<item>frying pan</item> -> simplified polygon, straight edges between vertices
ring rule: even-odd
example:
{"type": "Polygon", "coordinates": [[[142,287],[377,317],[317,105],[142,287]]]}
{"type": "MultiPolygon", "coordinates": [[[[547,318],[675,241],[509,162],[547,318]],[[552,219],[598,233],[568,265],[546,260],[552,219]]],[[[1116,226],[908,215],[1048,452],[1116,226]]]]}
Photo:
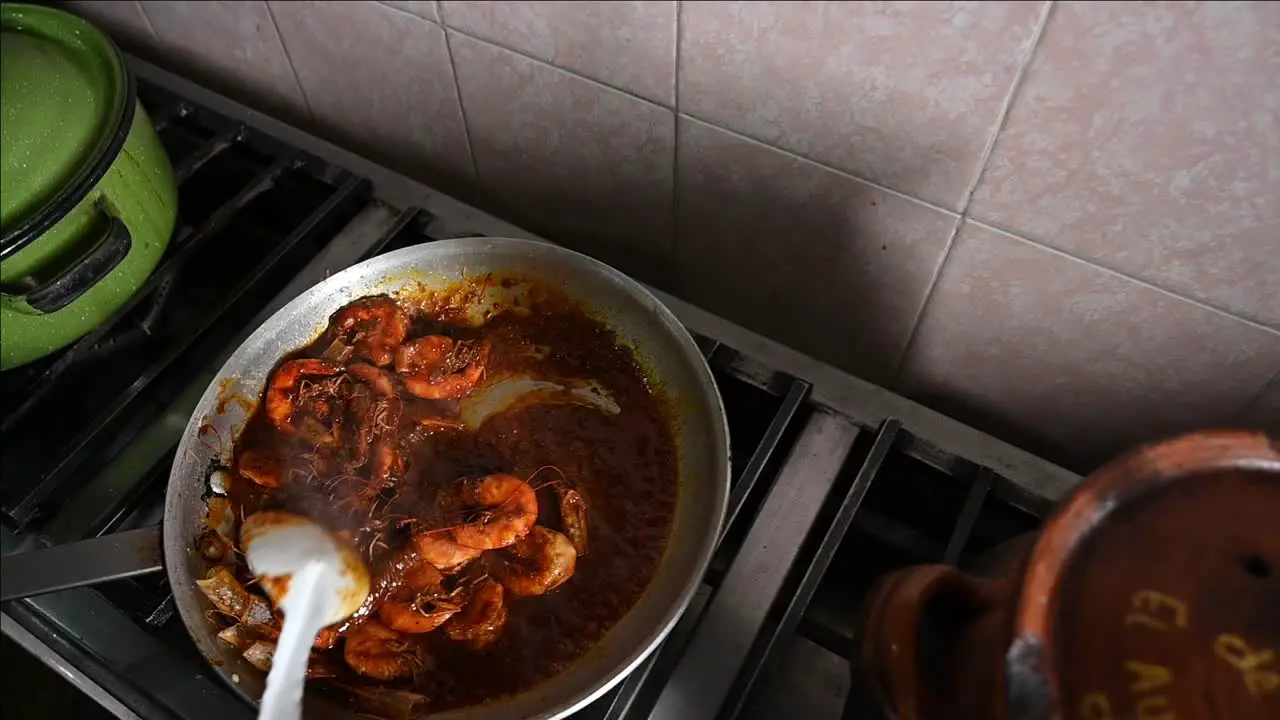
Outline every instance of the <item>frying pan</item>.
{"type": "MultiPolygon", "coordinates": [[[[679,479],[677,504],[666,552],[648,587],[632,609],[595,646],[566,671],[522,693],[479,706],[433,715],[433,719],[505,720],[564,717],[606,692],[658,646],[690,601],[710,559],[723,519],[729,484],[728,430],[721,400],[705,360],[684,328],[661,302],[624,274],[581,254],[541,242],[508,239],[472,238],[434,242],[398,250],[360,263],[312,287],[269,318],[228,359],[197,405],[180,441],[168,483],[163,525],[3,558],[2,595],[7,600],[159,569],[162,560],[182,619],[198,648],[234,689],[252,703],[260,697],[265,677],[214,635],[218,630],[204,615],[211,606],[194,584],[209,568],[193,543],[206,522],[207,470],[212,464],[229,465],[234,439],[252,412],[252,402],[226,402],[227,397],[258,398],[273,367],[283,355],[310,342],[323,330],[332,311],[360,297],[415,288],[442,289],[466,278],[493,272],[527,277],[560,289],[608,325],[632,348],[656,387],[663,388],[675,405],[679,479]]],[[[309,692],[306,717],[351,717],[350,711],[309,692]]],[[[522,291],[518,283],[512,288],[490,288],[488,300],[504,304],[522,291]]]]}

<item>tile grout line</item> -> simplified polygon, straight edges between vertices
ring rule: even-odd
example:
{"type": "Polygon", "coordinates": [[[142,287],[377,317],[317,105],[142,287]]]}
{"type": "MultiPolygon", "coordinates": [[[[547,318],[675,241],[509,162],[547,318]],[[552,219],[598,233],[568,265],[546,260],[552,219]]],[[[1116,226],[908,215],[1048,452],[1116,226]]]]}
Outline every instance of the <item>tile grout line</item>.
{"type": "Polygon", "coordinates": [[[787,158],[855,182],[904,200],[930,209],[952,218],[960,217],[956,210],[952,210],[856,175],[822,163],[789,150],[772,145],[734,130],[726,128],[686,112],[678,112],[679,116],[728,135],[734,138],[766,149],[779,154],[787,158]]]}
{"type": "Polygon", "coordinates": [[[1280,335],[1280,327],[1273,327],[1265,323],[1236,313],[1209,303],[1201,299],[1175,292],[1142,278],[1091,261],[1004,229],[985,221],[969,218],[965,220],[971,224],[1065,259],[1122,279],[1180,301],[1188,303],[1215,314],[1221,315],[1275,335],[1280,335]]]}
{"type": "Polygon", "coordinates": [[[960,210],[961,218],[967,218],[971,201],[985,173],[999,136],[1006,127],[1011,110],[1020,93],[1031,65],[1034,60],[1056,4],[1056,0],[1047,0],[1029,41],[1025,56],[1016,73],[996,121],[995,127],[988,139],[981,156],[977,170],[963,197],[960,210]]]}
{"type": "Polygon", "coordinates": [[[283,39],[283,35],[280,30],[278,21],[269,2],[263,0],[263,4],[268,14],[277,40],[289,66],[290,72],[303,103],[308,121],[311,125],[316,125],[317,121],[308,96],[300,81],[296,67],[289,51],[283,39]]]}
{"type": "Polygon", "coordinates": [[[144,4],[139,0],[133,0],[135,6],[143,19],[149,33],[158,46],[162,43],[158,34],[155,29],[153,24],[146,12],[144,4]]]}
{"type": "MultiPolygon", "coordinates": [[[[605,89],[622,94],[634,100],[662,109],[675,112],[679,116],[692,120],[792,158],[899,197],[954,217],[958,215],[957,211],[946,208],[818,161],[768,143],[680,110],[675,105],[669,106],[635,94],[629,91],[548,62],[503,44],[445,24],[450,33],[454,33],[480,43],[517,55],[523,59],[605,89]]],[[[406,12],[390,6],[386,6],[398,12],[406,12]]],[[[677,66],[677,94],[679,70],[677,66]]]]}
{"type": "Polygon", "coordinates": [[[524,59],[552,68],[560,72],[624,95],[636,100],[670,111],[672,107],[663,103],[641,96],[633,92],[552,63],[502,43],[453,26],[447,26],[450,31],[474,41],[488,45],[519,56],[524,59]]]}
{"type": "Polygon", "coordinates": [[[680,252],[680,224],[679,161],[681,133],[680,126],[680,109],[681,41],[683,4],[682,0],[675,0],[675,26],[673,56],[673,106],[672,111],[673,134],[672,167],[671,234],[669,241],[669,255],[671,266],[670,271],[672,275],[670,281],[673,287],[679,288],[680,266],[679,256],[680,252]]]}
{"type": "MultiPolygon", "coordinates": [[[[469,123],[462,96],[456,62],[453,55],[450,37],[450,29],[445,23],[444,10],[440,0],[435,0],[434,4],[440,29],[443,37],[458,104],[468,155],[474,179],[478,187],[483,185],[480,175],[471,137],[469,123]]],[[[393,10],[399,9],[383,5],[393,10]]]]}
{"type": "Polygon", "coordinates": [[[396,14],[419,21],[425,22],[429,24],[445,27],[440,0],[430,0],[436,11],[437,18],[433,20],[429,18],[423,17],[412,12],[389,4],[380,0],[375,0],[375,4],[380,6],[396,14]]]}
{"type": "Polygon", "coordinates": [[[924,316],[931,303],[945,267],[950,257],[963,226],[968,218],[969,206],[992,155],[999,136],[1007,124],[1009,115],[1037,53],[1057,0],[1047,0],[1038,19],[1021,62],[1011,84],[979,160],[978,166],[961,202],[959,215],[938,260],[912,324],[908,337],[896,361],[891,378],[890,388],[900,388],[903,371],[917,340],[924,316]]]}

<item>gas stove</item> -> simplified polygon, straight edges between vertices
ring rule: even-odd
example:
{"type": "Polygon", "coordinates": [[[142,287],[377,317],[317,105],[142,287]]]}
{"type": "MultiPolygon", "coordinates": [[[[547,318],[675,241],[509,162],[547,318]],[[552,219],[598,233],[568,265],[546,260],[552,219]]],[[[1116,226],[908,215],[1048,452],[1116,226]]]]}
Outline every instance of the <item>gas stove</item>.
{"type": "MultiPolygon", "coordinates": [[[[726,524],[716,555],[691,605],[665,642],[619,685],[574,717],[579,720],[779,718],[872,718],[876,715],[852,681],[854,612],[875,577],[904,565],[942,561],[963,567],[988,548],[1038,526],[1040,519],[1080,478],[1054,465],[656,291],[693,334],[713,370],[730,423],[733,483],[726,524]]],[[[224,360],[257,325],[306,288],[353,263],[408,245],[466,236],[536,237],[522,230],[148,64],[131,59],[143,102],[154,119],[180,179],[180,223],[163,264],[131,303],[87,337],[48,359],[0,375],[0,398],[8,410],[0,430],[4,451],[0,501],[0,545],[6,554],[160,523],[168,467],[190,412],[224,360]]],[[[249,719],[254,712],[208,668],[181,626],[162,572],[8,603],[3,609],[3,632],[120,717],[249,719]]]]}

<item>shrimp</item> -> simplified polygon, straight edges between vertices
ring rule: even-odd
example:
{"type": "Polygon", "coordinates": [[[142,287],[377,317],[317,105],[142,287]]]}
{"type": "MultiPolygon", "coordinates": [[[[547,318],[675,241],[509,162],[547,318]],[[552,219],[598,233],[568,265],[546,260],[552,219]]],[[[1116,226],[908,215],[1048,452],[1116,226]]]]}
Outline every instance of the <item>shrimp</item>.
{"type": "Polygon", "coordinates": [[[359,299],[337,310],[330,318],[330,331],[344,340],[350,338],[354,353],[379,367],[389,365],[394,358],[396,349],[408,333],[408,318],[393,299],[383,294],[359,299]]]}
{"type": "Polygon", "coordinates": [[[519,596],[541,595],[559,586],[571,577],[575,569],[577,553],[572,543],[564,534],[536,525],[526,537],[499,553],[491,569],[494,575],[508,591],[519,596]]]}
{"type": "Polygon", "coordinates": [[[495,474],[464,482],[457,498],[468,508],[487,508],[476,521],[460,526],[453,531],[455,540],[462,545],[481,550],[492,550],[508,547],[527,534],[537,521],[538,505],[534,489],[526,482],[515,476],[507,474],[495,474]]]}
{"type": "Polygon", "coordinates": [[[508,617],[508,610],[504,601],[504,590],[501,584],[486,577],[480,583],[468,603],[444,625],[444,630],[450,639],[464,643],[477,650],[491,644],[500,634],[508,617]]]}
{"type": "Polygon", "coordinates": [[[402,575],[400,585],[377,609],[378,618],[390,628],[400,632],[414,634],[430,632],[443,624],[460,610],[459,606],[448,601],[451,594],[445,591],[441,572],[425,561],[411,548],[413,563],[402,575]]]}
{"type": "Polygon", "coordinates": [[[378,395],[384,397],[391,397],[395,395],[394,380],[392,374],[374,365],[363,363],[353,363],[346,368],[347,373],[357,380],[367,385],[378,395]]]}
{"type": "Polygon", "coordinates": [[[588,547],[587,520],[588,508],[586,501],[578,491],[557,485],[556,489],[559,499],[561,519],[565,534],[573,544],[578,556],[587,555],[588,547]]]}
{"type": "Polygon", "coordinates": [[[352,393],[347,409],[349,421],[354,425],[353,441],[349,447],[349,469],[358,468],[368,460],[370,448],[375,438],[396,427],[403,410],[403,403],[395,393],[394,376],[378,367],[362,363],[354,363],[347,368],[347,373],[364,386],[371,388],[377,399],[372,401],[366,393],[352,393]]]}
{"type": "Polygon", "coordinates": [[[404,473],[405,466],[403,458],[390,441],[379,440],[374,446],[370,472],[370,483],[360,491],[360,498],[367,501],[373,499],[384,489],[393,485],[396,479],[404,473]]]}
{"type": "Polygon", "coordinates": [[[441,335],[433,335],[415,339],[401,345],[395,355],[395,368],[401,375],[406,388],[410,393],[424,399],[439,400],[462,397],[471,391],[483,376],[488,356],[489,347],[487,343],[457,343],[451,338],[441,335]]]}
{"type": "Polygon", "coordinates": [[[279,485],[282,474],[282,463],[278,457],[264,452],[252,449],[246,449],[236,454],[235,461],[236,469],[240,475],[249,479],[261,486],[273,489],[279,485]]]}
{"type": "MultiPolygon", "coordinates": [[[[296,432],[294,415],[297,398],[303,378],[312,377],[326,377],[336,375],[342,372],[342,366],[322,359],[304,358],[289,361],[280,366],[272,376],[265,398],[267,416],[276,427],[285,432],[296,432]]],[[[322,428],[309,427],[308,434],[326,436],[330,434],[322,428]]]]}
{"type": "Polygon", "coordinates": [[[323,627],[317,634],[313,644],[313,649],[318,650],[328,650],[333,648],[341,635],[336,625],[323,627]]]}
{"type": "Polygon", "coordinates": [[[414,536],[412,543],[425,561],[443,572],[455,571],[478,557],[482,551],[461,545],[455,541],[450,531],[427,531],[414,536]]]}
{"type": "Polygon", "coordinates": [[[395,631],[375,619],[368,619],[347,632],[343,653],[344,659],[351,668],[362,675],[385,681],[408,676],[422,665],[421,649],[413,639],[395,631]]]}

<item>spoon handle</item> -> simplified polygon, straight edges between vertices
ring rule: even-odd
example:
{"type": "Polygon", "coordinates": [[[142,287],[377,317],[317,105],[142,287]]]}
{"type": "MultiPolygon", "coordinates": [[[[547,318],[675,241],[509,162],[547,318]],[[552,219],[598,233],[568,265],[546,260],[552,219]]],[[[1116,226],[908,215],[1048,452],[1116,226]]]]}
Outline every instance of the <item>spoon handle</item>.
{"type": "Polygon", "coordinates": [[[260,705],[259,720],[298,720],[301,716],[301,705],[310,650],[316,636],[323,627],[325,614],[324,599],[329,594],[321,587],[324,568],[321,563],[311,562],[293,574],[290,580],[283,624],[260,705]]]}

